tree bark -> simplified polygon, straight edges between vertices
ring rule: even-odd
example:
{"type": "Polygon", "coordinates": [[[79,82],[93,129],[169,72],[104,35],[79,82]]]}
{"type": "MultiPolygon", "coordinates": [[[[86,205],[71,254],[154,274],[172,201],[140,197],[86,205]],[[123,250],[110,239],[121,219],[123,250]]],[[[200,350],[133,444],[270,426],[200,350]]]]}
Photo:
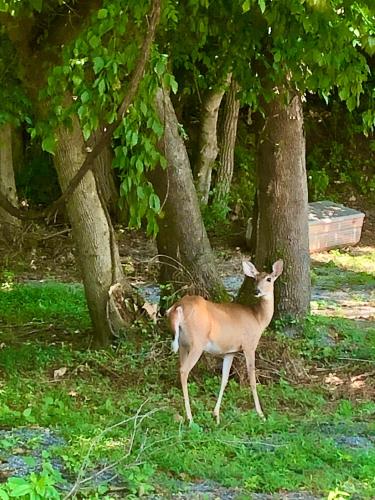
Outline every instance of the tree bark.
{"type": "MultiPolygon", "coordinates": [[[[303,124],[302,102],[300,95],[293,95],[287,105],[285,92],[281,92],[269,103],[264,105],[265,117],[264,125],[258,137],[257,158],[258,200],[258,228],[255,261],[258,269],[269,268],[273,262],[280,258],[284,259],[284,272],[275,285],[275,311],[277,317],[303,317],[309,312],[310,300],[310,266],[308,232],[308,205],[307,182],[305,163],[305,142],[303,124]]],[[[240,301],[245,301],[246,292],[249,288],[249,283],[244,283],[239,294],[240,301]]]]}
{"type": "MultiPolygon", "coordinates": [[[[96,347],[105,347],[109,345],[112,339],[112,330],[107,305],[111,286],[118,282],[125,286],[117,245],[113,237],[113,228],[103,206],[103,198],[98,191],[93,173],[89,171],[85,176],[67,202],[67,211],[72,227],[73,235],[81,268],[87,302],[89,309],[94,331],[94,342],[96,347]]],[[[55,158],[55,165],[63,193],[82,164],[85,158],[84,141],[77,117],[72,117],[72,129],[61,127],[56,131],[58,140],[55,158]]],[[[130,286],[127,286],[125,295],[130,296],[132,292],[130,286]]],[[[131,315],[122,318],[126,321],[131,320],[131,315]]]]}
{"type": "Polygon", "coordinates": [[[199,151],[196,163],[195,172],[198,197],[200,204],[207,205],[211,186],[212,169],[218,153],[217,136],[217,126],[219,109],[225,90],[224,88],[219,90],[211,90],[206,93],[202,106],[201,117],[201,127],[199,141],[199,151]]]}
{"type": "MultiPolygon", "coordinates": [[[[12,130],[10,124],[5,124],[0,127],[0,190],[5,197],[16,207],[18,203],[14,172],[12,150],[12,130]]],[[[20,221],[7,212],[7,211],[0,207],[0,234],[8,241],[12,241],[15,232],[20,226],[20,221]]]]}
{"type": "Polygon", "coordinates": [[[240,106],[240,102],[237,96],[239,90],[239,86],[236,81],[232,77],[231,83],[226,96],[225,101],[222,131],[219,158],[214,197],[214,203],[226,203],[228,198],[232,180],[234,167],[234,151],[236,140],[238,119],[240,106]]]}
{"type": "Polygon", "coordinates": [[[176,283],[178,279],[171,264],[181,267],[185,283],[191,292],[197,293],[218,300],[227,300],[227,294],[216,270],[213,254],[202,219],[189,161],[185,145],[178,132],[178,122],[169,95],[159,88],[155,100],[156,108],[160,119],[164,126],[164,136],[159,145],[161,152],[167,159],[167,169],[158,168],[150,175],[155,189],[161,200],[165,216],[159,221],[160,229],[157,240],[159,253],[165,256],[161,258],[161,280],[176,283]]]}
{"type": "MultiPolygon", "coordinates": [[[[119,207],[118,203],[119,199],[119,190],[116,185],[115,173],[112,167],[113,157],[113,152],[110,144],[106,144],[100,153],[95,159],[93,168],[97,179],[100,184],[104,199],[107,207],[111,215],[117,218],[119,211],[119,207]]],[[[95,145],[98,134],[97,132],[93,134],[93,142],[95,145]]]]}

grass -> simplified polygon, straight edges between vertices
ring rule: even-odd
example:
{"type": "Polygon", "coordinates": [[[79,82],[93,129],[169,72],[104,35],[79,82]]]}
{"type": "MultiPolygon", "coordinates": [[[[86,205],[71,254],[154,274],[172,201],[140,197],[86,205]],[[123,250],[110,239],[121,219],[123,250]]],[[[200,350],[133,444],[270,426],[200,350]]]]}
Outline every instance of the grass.
{"type": "MultiPolygon", "coordinates": [[[[235,376],[230,380],[223,400],[221,425],[217,427],[211,415],[220,384],[219,373],[209,372],[203,363],[193,372],[189,386],[195,423],[190,428],[183,421],[183,401],[177,374],[177,359],[169,350],[170,339],[164,328],[148,324],[138,327],[136,341],[123,339],[112,351],[96,352],[86,349],[89,319],[81,287],[49,282],[37,285],[17,284],[7,276],[0,292],[0,429],[38,426],[52,429],[65,439],[65,443],[44,451],[45,470],[21,484],[7,482],[0,491],[35,491],[49,487],[48,496],[34,498],[52,498],[55,490],[60,498],[62,481],[52,466],[57,458],[63,462],[70,484],[81,473],[85,477],[111,464],[123,489],[120,493],[111,492],[105,478],[81,487],[80,494],[87,498],[131,498],[152,493],[167,497],[176,492],[192,488],[200,481],[212,481],[220,487],[237,488],[238,497],[251,498],[252,492],[308,491],[324,497],[369,499],[375,497],[375,407],[370,374],[375,364],[375,331],[373,323],[329,317],[312,316],[302,326],[304,335],[290,339],[286,337],[279,323],[277,334],[268,334],[260,351],[276,338],[279,351],[261,352],[280,367],[279,375],[270,380],[263,378],[258,390],[268,420],[261,422],[254,411],[247,386],[240,386],[235,376]],[[279,352],[288,352],[290,359],[301,360],[311,377],[303,382],[293,382],[280,361],[279,352]],[[363,439],[370,446],[349,446],[344,438],[354,436],[363,439]],[[352,380],[364,374],[360,390],[350,386],[352,380]],[[63,376],[56,376],[56,369],[66,368],[63,376]]],[[[0,459],[22,446],[16,438],[3,440],[0,435],[0,459]]],[[[23,448],[38,446],[34,441],[23,448]]],[[[28,492],[21,498],[33,498],[28,492]]]]}
{"type": "Polygon", "coordinates": [[[365,248],[367,249],[356,248],[351,251],[351,253],[340,250],[333,250],[320,254],[314,254],[313,259],[315,266],[312,271],[312,282],[319,287],[334,290],[341,287],[365,287],[370,289],[375,287],[375,248],[365,248]]]}

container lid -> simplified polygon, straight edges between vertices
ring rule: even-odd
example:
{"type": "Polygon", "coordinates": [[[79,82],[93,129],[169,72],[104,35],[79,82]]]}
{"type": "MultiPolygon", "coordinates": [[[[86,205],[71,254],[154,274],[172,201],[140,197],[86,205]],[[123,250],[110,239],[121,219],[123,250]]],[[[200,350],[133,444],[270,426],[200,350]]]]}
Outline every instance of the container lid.
{"type": "Polygon", "coordinates": [[[356,210],[334,202],[327,200],[309,203],[309,214],[308,219],[310,224],[326,222],[327,223],[335,221],[338,219],[342,220],[360,218],[364,218],[364,214],[356,210]]]}

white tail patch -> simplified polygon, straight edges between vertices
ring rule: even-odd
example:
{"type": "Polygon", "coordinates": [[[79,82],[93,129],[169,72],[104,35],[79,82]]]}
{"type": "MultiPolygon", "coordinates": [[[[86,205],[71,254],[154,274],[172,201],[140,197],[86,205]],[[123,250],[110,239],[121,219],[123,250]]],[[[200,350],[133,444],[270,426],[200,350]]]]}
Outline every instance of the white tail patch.
{"type": "Polygon", "coordinates": [[[179,344],[180,326],[181,323],[183,318],[183,311],[182,307],[178,306],[175,310],[176,316],[174,323],[175,336],[173,341],[172,342],[172,349],[174,353],[177,353],[179,348],[179,344]]]}

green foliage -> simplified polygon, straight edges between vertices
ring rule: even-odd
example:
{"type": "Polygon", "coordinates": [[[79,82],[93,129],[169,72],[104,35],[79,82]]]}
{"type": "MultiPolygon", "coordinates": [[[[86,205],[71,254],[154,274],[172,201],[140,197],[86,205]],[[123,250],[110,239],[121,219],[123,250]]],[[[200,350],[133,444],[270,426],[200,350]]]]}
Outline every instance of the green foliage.
{"type": "Polygon", "coordinates": [[[302,3],[297,0],[291,0],[287,2],[269,2],[263,14],[272,31],[271,64],[272,70],[271,79],[284,81],[287,73],[293,75],[293,86],[318,93],[328,101],[332,88],[337,87],[340,99],[346,102],[348,108],[351,112],[359,103],[359,97],[363,91],[363,84],[367,79],[370,71],[365,57],[359,49],[365,48],[373,34],[374,22],[371,10],[365,2],[355,3],[350,6],[341,1],[328,2],[306,2],[302,3]],[[341,48],[337,54],[337,47],[341,48]]]}
{"type": "Polygon", "coordinates": [[[360,112],[352,113],[347,112],[336,100],[328,111],[318,106],[310,105],[306,120],[307,138],[310,143],[306,159],[306,164],[308,173],[309,195],[311,202],[328,196],[345,202],[351,195],[357,193],[368,196],[375,192],[375,170],[372,158],[375,141],[371,135],[367,140],[363,136],[362,116],[360,112]]]}
{"type": "Polygon", "coordinates": [[[342,318],[332,318],[328,317],[310,316],[302,326],[303,338],[295,342],[294,348],[304,357],[309,360],[314,360],[328,363],[337,362],[341,359],[350,358],[350,357],[375,361],[375,327],[369,325],[368,328],[359,329],[353,321],[342,318]]]}
{"type": "MultiPolygon", "coordinates": [[[[126,2],[119,0],[104,2],[103,7],[94,14],[89,25],[72,44],[64,48],[62,64],[52,68],[48,77],[48,85],[42,95],[50,102],[49,121],[40,121],[34,128],[30,128],[31,136],[41,135],[42,139],[42,148],[52,154],[56,145],[54,131],[58,124],[69,125],[72,114],[77,112],[85,141],[93,140],[92,135],[102,124],[113,123],[117,116],[117,111],[125,95],[129,78],[138,57],[144,29],[141,25],[149,8],[148,2],[126,2]],[[67,87],[77,97],[70,103],[65,102],[67,87]]],[[[165,161],[158,151],[156,144],[164,129],[156,115],[154,108],[154,96],[156,89],[162,85],[176,93],[177,89],[176,79],[167,71],[167,57],[154,49],[149,70],[143,79],[135,101],[130,107],[114,134],[115,158],[114,166],[118,169],[121,180],[122,202],[129,207],[131,227],[140,227],[142,220],[146,218],[148,234],[156,235],[157,229],[156,217],[160,211],[160,201],[147,178],[147,172],[158,164],[165,165],[165,161]]]]}
{"type": "MultiPolygon", "coordinates": [[[[7,369],[7,384],[2,394],[4,403],[13,409],[31,408],[35,423],[45,426],[57,426],[70,441],[52,453],[62,457],[73,478],[86,460],[85,475],[89,475],[100,466],[119,463],[112,473],[118,473],[126,489],[123,494],[128,498],[157,491],[165,496],[198,480],[215,481],[221,486],[239,488],[246,498],[253,492],[269,492],[305,490],[326,495],[337,488],[350,493],[355,491],[363,498],[370,498],[374,493],[374,450],[343,447],[334,440],[342,435],[372,435],[374,429],[371,419],[375,413],[375,406],[371,401],[353,402],[339,398],[333,402],[334,394],[319,387],[306,387],[292,384],[281,378],[279,382],[259,386],[259,393],[268,415],[267,422],[260,422],[252,408],[248,388],[231,379],[225,394],[222,412],[223,424],[217,428],[211,413],[219,387],[219,373],[206,372],[200,367],[198,376],[192,376],[189,384],[196,424],[190,428],[174,417],[183,411],[182,395],[178,382],[176,360],[149,332],[138,345],[129,341],[114,353],[69,352],[69,368],[74,376],[67,377],[56,384],[42,383],[46,380],[37,357],[32,371],[13,374],[7,369]],[[147,415],[141,419],[134,419],[137,409],[143,404],[139,415],[147,415]],[[133,451],[126,456],[131,442],[133,451]],[[115,428],[110,426],[124,422],[115,428]]],[[[54,354],[56,366],[66,365],[66,345],[54,354]]],[[[28,421],[15,419],[14,414],[2,412],[3,423],[24,424],[28,421]]],[[[85,493],[91,495],[107,493],[104,485],[92,487],[85,493]]],[[[20,352],[19,364],[25,360],[20,352]]],[[[293,350],[294,340],[289,345],[293,350]]]]}
{"type": "Polygon", "coordinates": [[[27,98],[25,93],[17,76],[19,69],[17,63],[16,53],[14,48],[7,36],[2,32],[4,31],[0,26],[0,100],[1,104],[0,113],[0,126],[6,123],[10,123],[18,125],[25,120],[29,119],[28,114],[30,111],[30,102],[27,98]]]}
{"type": "Polygon", "coordinates": [[[243,123],[239,123],[238,139],[235,151],[235,160],[236,168],[234,175],[233,184],[230,193],[229,203],[231,207],[237,211],[243,219],[248,219],[252,214],[256,188],[255,156],[255,136],[249,132],[243,123]]]}
{"type": "Polygon", "coordinates": [[[48,2],[44,0],[0,0],[0,12],[5,12],[12,16],[30,16],[41,13],[46,14],[55,13],[58,7],[65,4],[65,0],[48,0],[48,2]]]}
{"type": "Polygon", "coordinates": [[[116,141],[114,167],[118,168],[121,181],[120,192],[129,209],[130,219],[128,224],[132,227],[140,227],[142,221],[145,217],[147,221],[147,234],[156,235],[158,229],[157,218],[161,209],[161,203],[153,188],[152,184],[147,178],[147,173],[159,164],[166,168],[165,158],[158,152],[157,143],[163,132],[163,125],[160,121],[154,108],[154,98],[156,90],[162,83],[170,85],[172,89],[176,90],[174,77],[167,72],[167,57],[154,51],[151,61],[152,73],[145,76],[141,84],[139,92],[134,104],[125,117],[115,134],[116,141]]]}
{"type": "Polygon", "coordinates": [[[12,283],[7,275],[2,278],[4,285],[0,290],[0,316],[4,322],[28,322],[32,321],[39,322],[57,322],[61,321],[64,325],[67,321],[75,328],[87,329],[90,323],[83,290],[81,286],[73,284],[65,284],[52,282],[42,283],[37,282],[23,285],[12,283]]]}
{"type": "Polygon", "coordinates": [[[32,473],[27,478],[17,477],[11,477],[2,485],[0,485],[0,500],[9,500],[12,498],[18,498],[34,500],[55,499],[60,499],[61,497],[59,492],[56,488],[56,484],[61,484],[65,482],[59,471],[55,470],[50,463],[46,462],[43,465],[43,469],[40,474],[32,473]]]}
{"type": "Polygon", "coordinates": [[[218,201],[214,201],[209,205],[203,205],[201,208],[202,215],[206,229],[211,230],[218,229],[220,226],[220,231],[223,230],[225,231],[225,226],[227,226],[229,222],[227,217],[230,210],[228,204],[228,200],[222,200],[218,201]]]}

